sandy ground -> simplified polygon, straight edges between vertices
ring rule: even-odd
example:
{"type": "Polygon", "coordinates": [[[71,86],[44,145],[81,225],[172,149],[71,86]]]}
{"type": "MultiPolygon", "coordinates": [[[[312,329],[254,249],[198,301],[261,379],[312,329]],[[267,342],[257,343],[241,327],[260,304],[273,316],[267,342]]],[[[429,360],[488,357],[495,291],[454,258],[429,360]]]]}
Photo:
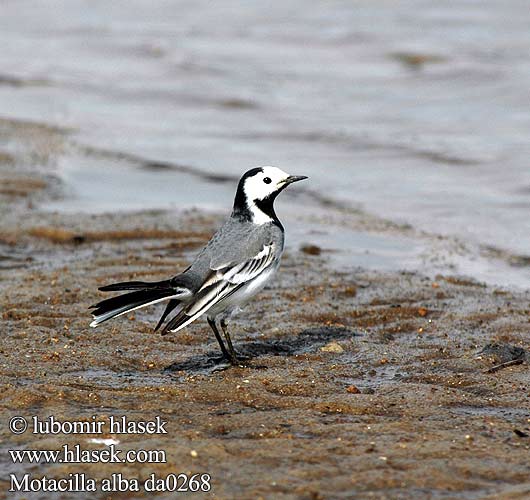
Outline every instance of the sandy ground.
{"type": "MultiPolygon", "coordinates": [[[[530,377],[526,361],[491,372],[491,367],[510,360],[520,361],[529,347],[529,293],[501,290],[453,276],[426,277],[412,273],[380,273],[359,269],[341,274],[315,249],[288,248],[278,278],[232,323],[236,348],[252,357],[248,366],[211,373],[218,347],[205,321],[198,321],[180,333],[163,337],[151,331],[162,309],[154,307],[90,330],[88,307],[103,296],[96,288],[110,282],[130,279],[159,280],[185,267],[222,219],[194,211],[178,213],[154,212],[118,215],[73,215],[43,214],[32,208],[39,198],[60,196],[61,185],[46,166],[47,154],[63,147],[60,134],[28,124],[15,132],[30,138],[25,145],[0,150],[0,297],[2,325],[0,356],[2,490],[7,498],[8,473],[54,477],[83,472],[97,480],[119,471],[124,477],[146,479],[152,472],[161,478],[171,473],[210,473],[213,491],[193,494],[195,498],[358,498],[397,499],[462,498],[521,499],[530,497],[530,377]],[[106,419],[111,415],[146,421],[160,415],[167,423],[168,435],[111,435],[122,449],[161,449],[167,452],[166,464],[13,464],[7,449],[59,449],[64,443],[97,449],[104,445],[89,442],[91,435],[15,436],[5,426],[12,415],[54,417],[59,420],[106,419]],[[479,352],[492,342],[502,347],[479,352]]],[[[59,498],[111,498],[152,497],[153,493],[100,493],[55,495],[59,498]]],[[[175,493],[161,493],[160,498],[175,498],[175,493]]]]}

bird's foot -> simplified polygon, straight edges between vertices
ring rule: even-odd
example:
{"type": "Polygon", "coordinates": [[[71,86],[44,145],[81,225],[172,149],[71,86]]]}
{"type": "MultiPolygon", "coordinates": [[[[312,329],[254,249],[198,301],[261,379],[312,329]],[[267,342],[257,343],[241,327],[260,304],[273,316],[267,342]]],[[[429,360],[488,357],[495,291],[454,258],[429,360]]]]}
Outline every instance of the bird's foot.
{"type": "Polygon", "coordinates": [[[248,361],[252,359],[252,357],[247,355],[242,354],[236,351],[233,351],[229,357],[229,361],[233,366],[246,367],[250,366],[248,362],[248,361]]]}
{"type": "Polygon", "coordinates": [[[233,355],[224,356],[224,355],[217,356],[213,356],[208,358],[208,362],[213,365],[208,371],[211,373],[227,370],[228,368],[235,367],[240,367],[242,368],[251,367],[250,363],[247,362],[253,357],[251,356],[245,355],[238,352],[234,351],[233,355]]]}
{"type": "MultiPolygon", "coordinates": [[[[233,359],[229,359],[222,357],[217,357],[215,363],[212,367],[207,370],[208,373],[212,374],[230,369],[231,368],[249,368],[259,370],[263,370],[269,367],[262,365],[255,365],[243,360],[240,358],[233,359]]],[[[245,359],[250,359],[250,357],[245,357],[245,359]]]]}
{"type": "Polygon", "coordinates": [[[214,358],[209,358],[209,361],[214,365],[206,371],[212,374],[218,372],[224,371],[231,368],[238,367],[247,367],[250,365],[240,358],[227,358],[223,356],[218,356],[214,358]]]}
{"type": "Polygon", "coordinates": [[[252,359],[252,356],[243,354],[239,352],[235,351],[235,354],[234,359],[238,362],[243,362],[252,359]]]}

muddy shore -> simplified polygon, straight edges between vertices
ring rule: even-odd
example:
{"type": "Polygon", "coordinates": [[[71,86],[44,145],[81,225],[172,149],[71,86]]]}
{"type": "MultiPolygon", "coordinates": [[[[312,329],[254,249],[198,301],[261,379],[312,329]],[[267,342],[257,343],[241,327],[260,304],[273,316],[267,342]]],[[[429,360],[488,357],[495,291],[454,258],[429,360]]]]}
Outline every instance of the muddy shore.
{"type": "MultiPolygon", "coordinates": [[[[108,282],[132,279],[157,280],[184,269],[224,216],[196,211],[159,211],[96,215],[45,213],[34,209],[40,199],[64,196],[63,186],[50,165],[52,156],[67,146],[60,133],[29,124],[14,132],[27,138],[23,146],[0,149],[0,306],[3,332],[0,351],[0,416],[2,492],[7,499],[8,473],[64,477],[81,471],[98,480],[114,472],[144,479],[153,474],[208,472],[212,478],[212,492],[194,494],[194,498],[369,498],[384,499],[469,498],[522,499],[530,496],[530,377],[527,361],[491,372],[491,368],[507,361],[505,345],[529,351],[529,293],[492,287],[460,276],[439,275],[434,278],[411,272],[376,272],[357,267],[341,273],[329,265],[327,253],[316,247],[288,247],[277,279],[232,323],[236,348],[252,357],[250,365],[212,374],[213,359],[219,351],[205,321],[198,321],[180,333],[163,337],[151,331],[161,311],[157,306],[90,330],[88,307],[102,297],[96,288],[108,282]],[[126,415],[132,420],[149,420],[158,415],[168,422],[166,435],[105,435],[125,449],[165,449],[166,464],[13,464],[7,449],[57,449],[66,444],[97,448],[90,435],[34,436],[28,432],[15,437],[5,425],[13,415],[76,420],[126,415]],[[481,351],[489,344],[500,344],[500,350],[481,351]]],[[[130,493],[99,493],[85,498],[132,498],[130,493]]],[[[64,494],[59,498],[84,498],[84,493],[64,494]]],[[[50,498],[48,494],[32,494],[27,498],[50,498]]],[[[159,498],[174,498],[174,493],[160,493],[159,498]]],[[[150,497],[154,494],[142,492],[133,496],[150,497]]]]}

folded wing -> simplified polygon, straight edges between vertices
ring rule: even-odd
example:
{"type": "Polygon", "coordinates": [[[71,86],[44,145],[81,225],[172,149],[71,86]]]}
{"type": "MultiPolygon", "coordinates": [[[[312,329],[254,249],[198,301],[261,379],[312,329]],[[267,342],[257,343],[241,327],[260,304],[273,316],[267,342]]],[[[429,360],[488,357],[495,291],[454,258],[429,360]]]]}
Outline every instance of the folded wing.
{"type": "Polygon", "coordinates": [[[211,272],[194,296],[193,301],[189,302],[165,327],[162,334],[166,334],[170,331],[174,332],[184,327],[206,312],[212,307],[255,279],[274,262],[274,244],[266,245],[253,257],[238,263],[229,263],[220,267],[212,266],[211,272]]]}

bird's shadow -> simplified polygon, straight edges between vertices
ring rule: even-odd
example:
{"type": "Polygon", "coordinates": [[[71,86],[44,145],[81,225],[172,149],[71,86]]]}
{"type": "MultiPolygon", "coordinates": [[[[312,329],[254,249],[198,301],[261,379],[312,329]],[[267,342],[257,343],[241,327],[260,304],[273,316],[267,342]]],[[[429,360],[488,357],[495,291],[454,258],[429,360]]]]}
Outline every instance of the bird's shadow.
{"type": "MultiPolygon", "coordinates": [[[[359,334],[347,328],[341,327],[322,326],[303,330],[298,335],[285,337],[280,340],[263,341],[259,340],[238,343],[237,348],[238,352],[251,360],[265,355],[282,356],[291,356],[314,351],[333,340],[349,339],[359,334]]],[[[222,361],[217,350],[212,350],[200,355],[194,356],[184,361],[173,363],[165,368],[164,372],[182,372],[201,373],[210,372],[222,361]]],[[[257,368],[261,367],[256,365],[250,365],[257,368]]]]}

